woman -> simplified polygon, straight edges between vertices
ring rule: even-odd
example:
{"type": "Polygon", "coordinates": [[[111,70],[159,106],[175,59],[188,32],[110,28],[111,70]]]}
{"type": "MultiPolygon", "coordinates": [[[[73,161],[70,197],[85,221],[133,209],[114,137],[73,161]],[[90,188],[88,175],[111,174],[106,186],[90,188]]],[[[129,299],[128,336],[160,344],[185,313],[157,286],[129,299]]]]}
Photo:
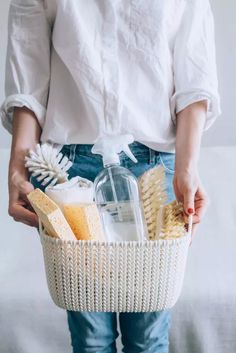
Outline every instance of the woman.
{"type": "MultiPolygon", "coordinates": [[[[169,201],[175,197],[184,203],[184,215],[186,223],[189,214],[193,213],[194,233],[206,210],[208,198],[198,175],[198,162],[202,133],[209,128],[220,113],[215,58],[213,18],[208,0],[139,1],[109,0],[88,2],[81,0],[13,0],[10,5],[8,46],[6,74],[6,97],[1,110],[2,123],[13,136],[9,171],[9,214],[16,220],[34,227],[38,227],[38,219],[28,205],[26,196],[36,185],[35,179],[29,177],[24,165],[24,155],[39,141],[49,141],[63,145],[62,152],[72,160],[71,176],[78,174],[93,180],[102,167],[101,157],[91,155],[91,148],[97,137],[104,133],[131,133],[136,141],[130,146],[139,163],[135,165],[122,154],[122,164],[129,168],[138,176],[155,165],[162,164],[165,168],[169,201]]],[[[170,324],[170,311],[151,313],[121,313],[119,317],[124,352],[147,352],[168,353],[168,331],[170,324]]],[[[116,352],[117,325],[115,313],[100,313],[68,312],[68,320],[74,352],[116,352]]]]}

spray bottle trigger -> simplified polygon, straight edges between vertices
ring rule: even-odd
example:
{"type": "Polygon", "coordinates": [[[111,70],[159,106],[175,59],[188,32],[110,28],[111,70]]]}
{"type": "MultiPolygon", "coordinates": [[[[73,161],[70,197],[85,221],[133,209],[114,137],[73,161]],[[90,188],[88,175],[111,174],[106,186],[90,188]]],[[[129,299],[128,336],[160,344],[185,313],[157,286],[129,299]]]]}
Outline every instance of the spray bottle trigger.
{"type": "Polygon", "coordinates": [[[123,150],[126,155],[135,163],[139,162],[138,161],[133,154],[130,149],[128,145],[123,149],[123,150]]]}

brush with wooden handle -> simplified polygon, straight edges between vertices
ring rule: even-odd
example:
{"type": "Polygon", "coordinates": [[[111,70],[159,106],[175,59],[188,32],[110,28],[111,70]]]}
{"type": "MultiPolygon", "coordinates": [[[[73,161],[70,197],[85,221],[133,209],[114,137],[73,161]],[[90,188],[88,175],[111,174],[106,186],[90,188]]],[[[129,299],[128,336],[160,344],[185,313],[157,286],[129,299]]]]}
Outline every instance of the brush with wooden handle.
{"type": "Polygon", "coordinates": [[[167,198],[167,194],[165,188],[165,169],[161,166],[157,166],[145,172],[139,179],[139,184],[144,213],[145,218],[149,237],[150,240],[155,239],[156,230],[157,224],[156,225],[157,219],[157,214],[159,210],[166,202],[167,198]]]}
{"type": "Polygon", "coordinates": [[[186,235],[185,225],[183,215],[183,204],[178,202],[175,200],[168,204],[166,204],[167,198],[167,193],[165,187],[165,172],[164,167],[159,165],[159,166],[153,168],[144,173],[139,179],[139,184],[144,212],[149,238],[149,240],[166,239],[172,239],[181,237],[186,235]]]}

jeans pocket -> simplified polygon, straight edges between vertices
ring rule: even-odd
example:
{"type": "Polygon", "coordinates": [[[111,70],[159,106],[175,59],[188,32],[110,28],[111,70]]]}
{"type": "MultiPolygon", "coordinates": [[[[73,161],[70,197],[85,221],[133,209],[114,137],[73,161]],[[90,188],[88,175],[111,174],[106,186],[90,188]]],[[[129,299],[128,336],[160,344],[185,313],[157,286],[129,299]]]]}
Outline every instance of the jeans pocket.
{"type": "Polygon", "coordinates": [[[174,174],[175,170],[175,153],[163,152],[159,152],[159,157],[161,165],[163,166],[166,172],[167,173],[174,174]]]}

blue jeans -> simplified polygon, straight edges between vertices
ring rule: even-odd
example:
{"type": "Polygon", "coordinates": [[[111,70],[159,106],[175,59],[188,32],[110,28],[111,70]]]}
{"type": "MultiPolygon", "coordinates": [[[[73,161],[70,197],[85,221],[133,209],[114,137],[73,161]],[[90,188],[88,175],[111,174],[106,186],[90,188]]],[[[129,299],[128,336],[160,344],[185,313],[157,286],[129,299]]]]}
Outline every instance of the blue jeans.
{"type": "MultiPolygon", "coordinates": [[[[123,352],[128,353],[144,352],[153,353],[168,353],[168,334],[170,323],[170,311],[166,310],[159,312],[135,313],[119,313],[119,319],[121,334],[121,338],[123,345],[123,352]]],[[[71,340],[73,349],[73,353],[112,353],[116,352],[116,339],[118,335],[117,326],[117,317],[116,313],[106,312],[107,313],[85,312],[79,312],[67,311],[68,322],[71,335],[71,340]]],[[[138,160],[137,164],[133,163],[123,152],[120,156],[121,158],[121,165],[129,169],[138,177],[147,170],[157,165],[161,164],[165,167],[166,181],[166,188],[168,196],[168,202],[170,202],[175,198],[172,185],[174,170],[175,154],[155,151],[135,141],[130,147],[133,153],[138,160]]],[[[91,149],[92,145],[79,145],[74,144],[63,146],[62,153],[70,158],[74,162],[69,171],[69,177],[79,175],[92,181],[103,168],[101,156],[92,154],[91,149]]],[[[38,186],[38,183],[32,178],[33,185],[38,186]]]]}

